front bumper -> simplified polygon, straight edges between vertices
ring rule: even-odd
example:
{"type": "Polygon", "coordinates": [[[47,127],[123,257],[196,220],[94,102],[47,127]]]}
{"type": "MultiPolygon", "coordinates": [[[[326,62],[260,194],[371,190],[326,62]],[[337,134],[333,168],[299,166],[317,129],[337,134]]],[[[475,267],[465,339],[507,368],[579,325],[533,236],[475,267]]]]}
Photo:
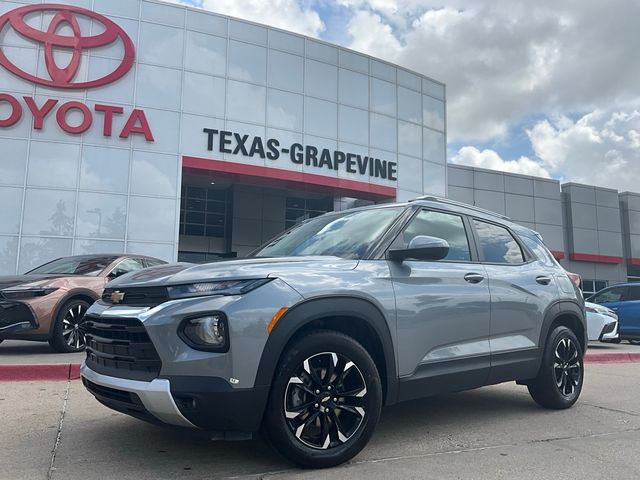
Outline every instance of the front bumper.
{"type": "Polygon", "coordinates": [[[179,376],[155,379],[149,382],[125,379],[101,374],[82,364],[81,374],[85,387],[105,406],[152,423],[162,423],[181,427],[196,428],[219,432],[256,432],[260,426],[269,391],[268,387],[257,387],[246,389],[233,389],[222,378],[195,376],[179,376]]]}
{"type": "Polygon", "coordinates": [[[600,342],[605,342],[615,340],[619,338],[618,329],[618,321],[614,320],[604,326],[599,338],[600,342]]]}
{"type": "Polygon", "coordinates": [[[169,381],[165,379],[156,379],[150,382],[146,382],[113,377],[97,373],[84,364],[81,367],[81,376],[86,387],[101,403],[115,410],[123,412],[145,420],[151,420],[156,419],[161,422],[177,426],[192,428],[196,427],[181,414],[171,394],[169,381]],[[125,394],[130,393],[136,396],[125,394]]]}
{"type": "Polygon", "coordinates": [[[33,312],[29,306],[24,303],[10,300],[0,299],[0,338],[5,338],[15,334],[22,334],[38,328],[38,322],[33,312]]]}

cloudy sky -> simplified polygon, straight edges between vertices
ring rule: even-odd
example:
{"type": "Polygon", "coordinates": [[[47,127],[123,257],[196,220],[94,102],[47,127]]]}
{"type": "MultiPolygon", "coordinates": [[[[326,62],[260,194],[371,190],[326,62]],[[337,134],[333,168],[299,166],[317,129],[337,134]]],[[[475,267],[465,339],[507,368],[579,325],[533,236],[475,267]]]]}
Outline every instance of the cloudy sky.
{"type": "Polygon", "coordinates": [[[448,159],[452,162],[612,187],[621,190],[640,191],[640,4],[634,0],[535,0],[301,0],[173,0],[214,11],[271,25],[330,41],[402,65],[447,83],[448,115],[448,159]]]}

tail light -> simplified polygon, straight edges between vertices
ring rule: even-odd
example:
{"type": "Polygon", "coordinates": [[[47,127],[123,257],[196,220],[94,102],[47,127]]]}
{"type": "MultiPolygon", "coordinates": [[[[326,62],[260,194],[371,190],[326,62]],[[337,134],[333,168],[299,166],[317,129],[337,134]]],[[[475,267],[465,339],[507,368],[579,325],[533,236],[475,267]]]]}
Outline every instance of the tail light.
{"type": "Polygon", "coordinates": [[[580,275],[575,273],[569,272],[567,270],[566,274],[578,289],[581,289],[582,285],[582,280],[580,275]]]}

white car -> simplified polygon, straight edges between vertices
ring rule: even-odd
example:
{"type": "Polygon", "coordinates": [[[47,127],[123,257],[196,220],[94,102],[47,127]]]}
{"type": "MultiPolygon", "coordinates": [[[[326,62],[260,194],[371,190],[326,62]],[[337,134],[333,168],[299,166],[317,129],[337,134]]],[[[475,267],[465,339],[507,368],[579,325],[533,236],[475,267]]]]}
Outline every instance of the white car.
{"type": "Polygon", "coordinates": [[[618,317],[614,311],[604,306],[589,302],[585,302],[588,336],[589,341],[615,342],[619,341],[618,330],[618,317]]]}

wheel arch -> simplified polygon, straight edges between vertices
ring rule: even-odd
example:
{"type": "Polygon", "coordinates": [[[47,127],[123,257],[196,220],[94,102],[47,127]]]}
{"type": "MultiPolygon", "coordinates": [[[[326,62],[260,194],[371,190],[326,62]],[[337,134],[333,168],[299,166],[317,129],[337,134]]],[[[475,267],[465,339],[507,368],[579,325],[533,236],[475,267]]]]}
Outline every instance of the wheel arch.
{"type": "Polygon", "coordinates": [[[96,293],[88,289],[74,289],[74,290],[67,292],[63,298],[58,302],[51,317],[48,335],[50,339],[53,334],[53,330],[58,316],[61,310],[69,301],[77,299],[87,301],[90,305],[100,298],[96,293]]]}
{"type": "Polygon", "coordinates": [[[372,302],[363,298],[348,296],[333,296],[306,300],[289,309],[279,321],[269,336],[263,351],[256,376],[256,385],[271,386],[278,365],[286,349],[301,336],[316,330],[331,330],[343,333],[355,339],[370,353],[380,373],[383,390],[384,404],[389,405],[397,402],[398,383],[394,350],[388,323],[379,308],[372,302]]]}
{"type": "Polygon", "coordinates": [[[585,352],[588,344],[586,323],[583,309],[577,302],[569,301],[558,301],[549,311],[545,318],[540,338],[540,344],[543,348],[550,332],[557,326],[565,326],[573,331],[581,345],[583,352],[585,352]]]}

